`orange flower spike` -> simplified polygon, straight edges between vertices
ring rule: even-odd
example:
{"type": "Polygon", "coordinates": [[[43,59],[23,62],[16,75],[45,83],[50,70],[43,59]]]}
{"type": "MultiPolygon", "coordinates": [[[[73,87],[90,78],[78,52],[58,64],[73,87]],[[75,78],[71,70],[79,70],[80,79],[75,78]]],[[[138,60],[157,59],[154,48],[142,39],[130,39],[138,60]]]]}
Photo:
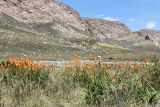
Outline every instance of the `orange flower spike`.
{"type": "Polygon", "coordinates": [[[96,72],[96,66],[92,66],[92,71],[96,72]]]}
{"type": "Polygon", "coordinates": [[[96,61],[97,60],[97,56],[95,55],[93,55],[92,58],[93,61],[96,61]]]}
{"type": "Polygon", "coordinates": [[[28,67],[31,67],[32,65],[31,59],[30,61],[28,58],[27,63],[28,67]]]}
{"type": "Polygon", "coordinates": [[[89,63],[86,63],[85,67],[86,65],[86,69],[89,69],[89,63]]]}
{"type": "Polygon", "coordinates": [[[119,64],[119,67],[122,68],[123,68],[123,64],[119,64]]]}
{"type": "Polygon", "coordinates": [[[88,69],[91,69],[92,68],[92,64],[88,63],[88,69]]]}
{"type": "Polygon", "coordinates": [[[83,63],[83,68],[86,69],[87,68],[87,64],[85,63],[83,63]]]}
{"type": "Polygon", "coordinates": [[[88,69],[89,69],[89,64],[90,63],[86,62],[83,64],[83,68],[88,69]]]}
{"type": "Polygon", "coordinates": [[[30,68],[31,67],[30,64],[27,63],[24,65],[28,67],[26,68],[30,68]]]}
{"type": "Polygon", "coordinates": [[[22,67],[25,69],[29,68],[28,67],[28,65],[26,64],[22,67]]]}
{"type": "Polygon", "coordinates": [[[27,63],[32,64],[32,61],[28,60],[30,61],[27,63]]]}
{"type": "Polygon", "coordinates": [[[20,65],[19,61],[15,61],[15,65],[18,67],[20,65]]]}
{"type": "Polygon", "coordinates": [[[126,66],[124,64],[120,64],[119,66],[120,68],[124,68],[126,66]]]}

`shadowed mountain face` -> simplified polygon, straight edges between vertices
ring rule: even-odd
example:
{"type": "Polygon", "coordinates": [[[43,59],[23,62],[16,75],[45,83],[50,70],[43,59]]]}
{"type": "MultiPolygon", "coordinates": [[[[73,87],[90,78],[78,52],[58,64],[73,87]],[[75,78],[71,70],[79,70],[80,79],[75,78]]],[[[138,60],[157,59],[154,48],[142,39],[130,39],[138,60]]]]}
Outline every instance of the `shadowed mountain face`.
{"type": "MultiPolygon", "coordinates": [[[[132,49],[136,49],[140,46],[144,50],[148,51],[151,50],[147,48],[149,45],[149,48],[153,47],[151,51],[159,51],[160,41],[160,31],[148,30],[141,30],[137,32],[133,32],[124,24],[120,22],[116,21],[110,21],[97,19],[85,18],[81,18],[78,12],[66,5],[62,3],[60,3],[55,0],[0,0],[0,37],[1,57],[5,57],[12,56],[14,53],[16,57],[20,55],[18,54],[31,51],[35,51],[34,54],[35,56],[39,55],[38,59],[39,58],[47,58],[42,55],[49,55],[54,52],[58,55],[53,57],[62,57],[60,52],[65,53],[73,53],[69,55],[77,55],[78,52],[82,54],[86,52],[91,53],[97,53],[101,51],[105,51],[100,53],[103,54],[111,51],[107,49],[103,49],[105,45],[101,46],[97,45],[100,42],[108,46],[113,45],[120,50],[119,46],[120,47],[128,50],[128,48],[132,49]],[[14,52],[9,49],[14,47],[16,51],[14,52]],[[66,51],[68,48],[72,50],[68,52],[66,51]],[[55,48],[57,50],[52,50],[51,48],[55,48]],[[48,54],[44,52],[48,50],[48,54]],[[40,53],[41,55],[37,54],[40,53]]],[[[114,46],[108,47],[110,48],[114,46]]]]}

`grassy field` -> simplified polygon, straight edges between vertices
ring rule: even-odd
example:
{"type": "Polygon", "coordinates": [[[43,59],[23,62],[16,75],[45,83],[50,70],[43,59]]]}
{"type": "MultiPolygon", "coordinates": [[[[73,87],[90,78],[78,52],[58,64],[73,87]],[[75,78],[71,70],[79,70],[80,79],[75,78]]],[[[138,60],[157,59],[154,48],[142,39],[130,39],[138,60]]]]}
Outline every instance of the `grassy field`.
{"type": "MultiPolygon", "coordinates": [[[[89,62],[85,62],[80,66],[80,57],[76,57],[72,59],[72,63],[64,66],[65,67],[58,67],[53,65],[49,65],[38,63],[33,63],[32,61],[23,59],[18,60],[16,59],[10,59],[6,61],[1,62],[0,67],[0,107],[14,107],[12,106],[21,107],[152,107],[156,106],[159,107],[160,101],[160,63],[156,61],[151,64],[146,58],[143,65],[137,64],[131,64],[129,60],[122,64],[109,64],[105,65],[99,64],[90,64],[89,62]]],[[[93,61],[97,62],[97,56],[93,56],[93,61]]]]}

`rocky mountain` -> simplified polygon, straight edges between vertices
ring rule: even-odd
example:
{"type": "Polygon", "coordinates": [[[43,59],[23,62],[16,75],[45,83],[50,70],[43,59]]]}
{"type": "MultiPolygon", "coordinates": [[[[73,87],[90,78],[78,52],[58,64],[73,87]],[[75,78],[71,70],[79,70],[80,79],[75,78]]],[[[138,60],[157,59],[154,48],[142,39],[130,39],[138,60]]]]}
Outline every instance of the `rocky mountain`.
{"type": "Polygon", "coordinates": [[[124,24],[118,21],[109,21],[100,19],[96,19],[82,18],[83,25],[85,25],[88,32],[93,35],[101,39],[102,40],[106,38],[111,39],[118,39],[122,38],[127,35],[130,35],[132,33],[130,29],[124,24]]]}
{"type": "Polygon", "coordinates": [[[149,40],[153,42],[155,44],[153,45],[160,46],[160,31],[158,30],[151,30],[147,29],[143,29],[139,31],[137,31],[138,35],[142,37],[146,40],[149,40]]]}
{"type": "MultiPolygon", "coordinates": [[[[133,32],[124,24],[118,21],[111,21],[99,19],[85,18],[80,17],[80,14],[72,8],[65,4],[59,2],[55,0],[1,0],[0,3],[0,44],[1,50],[0,52],[4,58],[4,56],[12,56],[14,52],[9,50],[12,48],[16,49],[15,55],[19,56],[17,52],[22,53],[30,51],[34,51],[35,56],[37,56],[36,54],[40,53],[44,56],[44,52],[48,49],[48,53],[57,52],[60,56],[60,49],[64,48],[63,53],[68,52],[67,49],[69,48],[73,51],[69,51],[70,53],[72,52],[76,53],[72,55],[77,55],[77,49],[79,53],[83,52],[94,53],[98,52],[102,54],[110,52],[109,48],[118,47],[128,50],[128,48],[135,49],[139,46],[143,47],[147,47],[145,41],[149,42],[149,46],[156,46],[155,50],[159,49],[160,43],[160,31],[148,30],[141,30],[137,32],[133,32]],[[105,44],[105,50],[103,46],[96,45],[100,43],[105,44]],[[57,49],[52,51],[51,47],[57,49]],[[35,39],[33,41],[32,37],[35,39]],[[114,46],[107,47],[111,45],[114,46]],[[8,55],[5,54],[8,53],[8,55]]],[[[46,52],[46,56],[48,55],[46,52]]]]}
{"type": "MultiPolygon", "coordinates": [[[[75,11],[75,10],[68,6],[62,3],[52,0],[1,0],[0,3],[0,10],[1,16],[4,15],[14,18],[14,19],[23,23],[32,24],[46,24],[56,22],[54,21],[61,23],[65,27],[68,25],[73,28],[89,34],[96,37],[103,39],[107,37],[108,38],[113,38],[113,39],[117,38],[121,36],[130,34],[131,32],[125,25],[120,22],[115,22],[103,20],[93,19],[81,18],[78,12],[75,11]]],[[[54,28],[59,30],[61,28],[54,28]]]]}
{"type": "MultiPolygon", "coordinates": [[[[68,6],[66,5],[53,0],[1,0],[0,3],[0,15],[2,19],[3,17],[3,23],[5,23],[6,17],[7,16],[12,18],[17,21],[22,23],[29,27],[30,27],[35,30],[36,28],[41,30],[42,28],[42,26],[52,26],[55,31],[56,30],[58,30],[61,32],[59,33],[65,32],[65,34],[68,33],[72,36],[72,32],[73,34],[77,31],[73,29],[81,29],[83,32],[84,30],[79,17],[79,13],[74,10],[68,6]],[[69,32],[63,31],[66,29],[70,29],[69,32]],[[54,25],[57,27],[53,27],[54,25]],[[58,26],[56,26],[57,23],[58,26]]],[[[85,35],[83,35],[79,34],[82,36],[76,36],[84,38],[85,35]]],[[[7,20],[6,23],[10,22],[10,20],[7,20]]],[[[12,19],[11,24],[12,26],[13,21],[12,19]]],[[[19,27],[18,25],[15,26],[21,28],[22,26],[19,27]]],[[[52,29],[49,31],[52,32],[52,29]]],[[[63,35],[64,37],[66,36],[64,35],[63,35]]],[[[74,35],[73,39],[75,37],[74,35]]],[[[8,17],[7,19],[9,19],[8,17]]]]}

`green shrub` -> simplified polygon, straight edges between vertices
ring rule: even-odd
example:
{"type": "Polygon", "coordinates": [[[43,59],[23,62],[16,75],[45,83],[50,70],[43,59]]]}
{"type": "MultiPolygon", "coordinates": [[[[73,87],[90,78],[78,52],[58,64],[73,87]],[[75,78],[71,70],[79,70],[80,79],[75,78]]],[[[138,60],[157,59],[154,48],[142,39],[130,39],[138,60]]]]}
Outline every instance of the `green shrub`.
{"type": "Polygon", "coordinates": [[[160,91],[159,88],[160,90],[160,63],[156,62],[154,66],[150,69],[151,75],[150,74],[151,78],[150,76],[150,82],[151,84],[155,89],[160,91]]]}
{"type": "Polygon", "coordinates": [[[15,66],[11,66],[10,68],[6,70],[3,74],[3,81],[8,84],[9,84],[15,81],[22,81],[24,83],[32,82],[36,84],[38,83],[39,84],[42,86],[44,86],[45,82],[49,79],[49,72],[40,70],[41,69],[33,70],[32,68],[28,69],[23,68],[19,68],[15,66]]]}

